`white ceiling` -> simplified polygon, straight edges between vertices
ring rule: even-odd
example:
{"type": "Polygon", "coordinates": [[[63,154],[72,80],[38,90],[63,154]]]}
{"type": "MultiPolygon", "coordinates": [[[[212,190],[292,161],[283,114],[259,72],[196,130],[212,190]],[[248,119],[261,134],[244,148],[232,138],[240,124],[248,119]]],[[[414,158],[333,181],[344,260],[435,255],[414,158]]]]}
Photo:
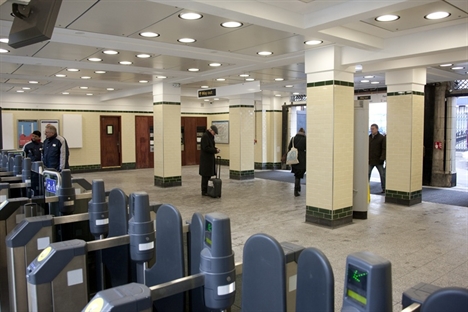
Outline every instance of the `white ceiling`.
{"type": "MultiPolygon", "coordinates": [[[[415,66],[428,68],[427,82],[467,79],[468,63],[468,0],[434,1],[409,0],[375,1],[351,0],[346,1],[308,0],[184,0],[63,0],[51,40],[16,49],[0,42],[0,47],[11,52],[0,54],[0,92],[22,96],[16,91],[29,87],[25,92],[35,94],[58,95],[68,91],[71,96],[91,93],[102,101],[139,94],[151,94],[151,84],[163,81],[181,84],[183,96],[196,97],[196,90],[205,85],[211,88],[245,82],[239,75],[246,73],[261,83],[262,90],[268,90],[287,96],[295,92],[305,94],[304,51],[330,45],[342,46],[342,66],[362,65],[362,70],[355,73],[355,88],[369,90],[385,87],[385,71],[415,66]],[[423,15],[440,10],[451,12],[450,18],[437,21],[426,20],[423,15]],[[399,20],[386,24],[379,23],[374,20],[378,15],[391,13],[401,15],[399,20]],[[196,12],[203,15],[202,19],[190,21],[180,19],[178,15],[185,12],[196,12]],[[223,28],[219,24],[230,20],[242,22],[244,26],[234,29],[223,28]],[[158,38],[147,39],[138,34],[144,31],[153,31],[160,34],[158,38]],[[304,45],[304,40],[323,39],[323,44],[313,47],[304,45]],[[361,83],[365,75],[372,75],[379,84],[361,83]],[[452,63],[465,69],[457,70],[439,67],[444,63],[452,63]],[[177,39],[184,37],[195,38],[196,42],[188,44],[178,43],[177,39]],[[274,52],[272,56],[262,57],[255,53],[266,50],[274,52]],[[118,55],[107,55],[101,52],[108,49],[119,51],[118,55]],[[135,56],[140,53],[151,54],[150,58],[140,59],[135,56]],[[89,62],[90,57],[102,58],[102,62],[89,62]],[[122,60],[132,61],[133,65],[119,65],[122,60]],[[212,62],[222,63],[221,67],[209,67],[212,62]],[[80,72],[68,72],[67,68],[77,68],[80,72]],[[187,70],[194,67],[201,70],[194,73],[187,70]],[[95,70],[106,70],[105,74],[96,74],[95,70]],[[66,74],[66,78],[57,78],[55,74],[66,74]],[[31,79],[39,83],[32,86],[31,79]],[[163,74],[166,79],[155,77],[163,74]],[[284,78],[279,83],[275,78],[284,78]]],[[[11,3],[0,0],[0,38],[7,38],[12,24],[11,3]]]]}

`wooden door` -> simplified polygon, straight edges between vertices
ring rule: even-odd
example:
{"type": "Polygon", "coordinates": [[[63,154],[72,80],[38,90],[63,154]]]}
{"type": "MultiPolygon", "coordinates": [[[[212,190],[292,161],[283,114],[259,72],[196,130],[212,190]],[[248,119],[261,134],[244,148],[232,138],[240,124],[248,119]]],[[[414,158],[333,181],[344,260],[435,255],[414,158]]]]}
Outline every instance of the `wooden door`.
{"type": "Polygon", "coordinates": [[[153,116],[135,116],[135,126],[136,158],[136,169],[145,168],[154,168],[154,154],[153,150],[154,146],[153,144],[154,140],[153,133],[153,116]]]}
{"type": "Polygon", "coordinates": [[[121,116],[100,116],[100,132],[101,154],[101,168],[120,167],[122,159],[121,154],[121,116]]]}
{"type": "Polygon", "coordinates": [[[184,146],[182,153],[182,165],[195,165],[199,164],[200,158],[200,145],[197,138],[201,138],[201,135],[206,131],[207,117],[181,117],[181,125],[183,130],[182,143],[184,146]]]}

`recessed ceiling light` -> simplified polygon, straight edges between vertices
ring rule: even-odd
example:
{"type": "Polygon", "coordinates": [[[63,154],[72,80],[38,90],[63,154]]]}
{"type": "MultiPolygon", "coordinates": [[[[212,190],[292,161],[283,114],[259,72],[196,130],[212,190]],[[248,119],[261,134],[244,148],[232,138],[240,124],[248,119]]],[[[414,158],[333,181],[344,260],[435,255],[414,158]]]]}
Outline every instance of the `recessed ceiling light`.
{"type": "Polygon", "coordinates": [[[100,62],[103,60],[100,58],[94,57],[92,58],[88,58],[89,61],[94,62],[100,62]]]}
{"type": "Polygon", "coordinates": [[[267,51],[261,51],[256,53],[259,55],[264,56],[268,56],[273,54],[273,52],[267,51]]]}
{"type": "Polygon", "coordinates": [[[285,79],[283,78],[275,78],[275,81],[282,81],[285,79]]]}
{"type": "Polygon", "coordinates": [[[54,76],[61,78],[68,77],[64,74],[57,74],[54,76]]]}
{"type": "Polygon", "coordinates": [[[69,95],[69,92],[62,92],[63,95],[69,95]]]}
{"type": "Polygon", "coordinates": [[[195,39],[191,38],[180,38],[182,39],[178,39],[177,41],[183,43],[192,43],[196,41],[195,39]]]}
{"type": "Polygon", "coordinates": [[[159,79],[164,79],[168,77],[160,75],[155,77],[159,79]]]}
{"type": "Polygon", "coordinates": [[[371,79],[375,77],[376,76],[370,75],[366,76],[364,76],[364,78],[369,79],[371,79]]]}
{"type": "Polygon", "coordinates": [[[364,83],[369,83],[369,80],[362,80],[359,82],[364,83]]]}
{"type": "Polygon", "coordinates": [[[112,88],[108,88],[105,90],[110,91],[114,91],[116,89],[112,88]]]}
{"type": "Polygon", "coordinates": [[[310,41],[305,41],[304,44],[309,45],[318,45],[324,42],[321,40],[308,40],[310,41]]]}
{"type": "Polygon", "coordinates": [[[24,93],[26,91],[22,90],[18,90],[15,92],[20,93],[24,93]]]}
{"type": "Polygon", "coordinates": [[[148,83],[148,81],[146,80],[140,80],[139,83],[148,83]]]}
{"type": "Polygon", "coordinates": [[[85,90],[89,88],[86,86],[81,86],[80,89],[84,89],[85,90]]]}
{"type": "Polygon", "coordinates": [[[209,86],[201,86],[202,89],[206,89],[210,87],[209,86]]]}
{"type": "Polygon", "coordinates": [[[81,79],[91,79],[91,77],[89,76],[82,76],[81,79]]]}
{"type": "Polygon", "coordinates": [[[253,81],[256,79],[252,78],[246,78],[245,81],[253,81]]]}
{"type": "Polygon", "coordinates": [[[93,72],[97,74],[103,74],[107,72],[103,70],[97,70],[95,71],[93,72]]]}
{"type": "Polygon", "coordinates": [[[77,72],[80,70],[78,69],[72,68],[68,68],[67,71],[73,72],[77,72]]]}
{"type": "Polygon", "coordinates": [[[88,96],[92,96],[94,94],[90,93],[85,94],[88,96]]]}
{"type": "Polygon", "coordinates": [[[218,78],[215,80],[220,81],[224,81],[227,79],[223,78],[218,78]]]}
{"type": "Polygon", "coordinates": [[[161,36],[157,33],[153,32],[143,32],[138,34],[143,37],[150,38],[158,37],[161,36]]]}
{"type": "Polygon", "coordinates": [[[38,81],[29,81],[30,84],[38,84],[38,81]]]}
{"type": "Polygon", "coordinates": [[[152,55],[148,54],[143,53],[141,54],[135,55],[139,58],[150,58],[151,56],[152,55]]]}
{"type": "Polygon", "coordinates": [[[200,70],[197,68],[189,68],[188,71],[194,72],[198,72],[200,70]]]}
{"type": "Polygon", "coordinates": [[[9,41],[9,39],[7,38],[0,38],[0,42],[3,43],[8,43],[9,41]]]}
{"type": "Polygon", "coordinates": [[[423,17],[430,20],[434,20],[446,18],[446,17],[450,16],[450,13],[441,11],[437,12],[434,12],[429,14],[423,17]]]}
{"type": "Polygon", "coordinates": [[[209,66],[214,67],[218,67],[222,65],[223,64],[217,63],[210,63],[209,66]]]}
{"type": "Polygon", "coordinates": [[[133,63],[130,61],[120,61],[119,64],[124,65],[130,65],[133,63]]]}
{"type": "Polygon", "coordinates": [[[370,83],[372,84],[379,84],[381,82],[377,81],[373,81],[373,82],[370,83]]]}
{"type": "Polygon", "coordinates": [[[225,22],[221,24],[222,27],[229,28],[234,28],[241,27],[243,24],[239,22],[233,21],[227,21],[229,22],[225,22]]]}
{"type": "Polygon", "coordinates": [[[301,93],[297,92],[293,92],[293,95],[299,95],[301,93]]]}
{"type": "Polygon", "coordinates": [[[22,87],[23,90],[29,90],[32,88],[28,87],[22,87]]]}
{"type": "Polygon", "coordinates": [[[6,53],[10,52],[10,51],[6,49],[0,48],[0,53],[6,53]]]}
{"type": "Polygon", "coordinates": [[[285,85],[286,88],[292,88],[294,86],[292,85],[285,85]]]}
{"type": "Polygon", "coordinates": [[[455,70],[460,70],[465,68],[461,66],[455,66],[457,67],[453,67],[450,69],[455,70]]]}
{"type": "Polygon", "coordinates": [[[452,63],[446,63],[448,64],[444,64],[438,65],[441,67],[449,67],[453,65],[452,63]]]}
{"type": "Polygon", "coordinates": [[[239,77],[248,77],[251,75],[247,74],[240,74],[239,77]]]}
{"type": "Polygon", "coordinates": [[[119,52],[114,50],[104,50],[103,53],[109,55],[114,55],[119,54],[119,52]]]}
{"type": "Polygon", "coordinates": [[[220,98],[215,98],[212,100],[218,101],[219,99],[220,98]]]}
{"type": "Polygon", "coordinates": [[[179,14],[179,18],[187,20],[194,20],[201,19],[203,16],[201,14],[190,12],[186,13],[179,14]]]}
{"type": "Polygon", "coordinates": [[[204,99],[204,101],[209,102],[207,101],[211,101],[208,99],[204,99]]]}
{"type": "Polygon", "coordinates": [[[396,15],[388,14],[390,15],[383,15],[376,18],[375,20],[381,22],[386,22],[398,20],[400,17],[396,15]]]}
{"type": "Polygon", "coordinates": [[[280,94],[275,94],[276,97],[280,97],[282,95],[280,94]]]}

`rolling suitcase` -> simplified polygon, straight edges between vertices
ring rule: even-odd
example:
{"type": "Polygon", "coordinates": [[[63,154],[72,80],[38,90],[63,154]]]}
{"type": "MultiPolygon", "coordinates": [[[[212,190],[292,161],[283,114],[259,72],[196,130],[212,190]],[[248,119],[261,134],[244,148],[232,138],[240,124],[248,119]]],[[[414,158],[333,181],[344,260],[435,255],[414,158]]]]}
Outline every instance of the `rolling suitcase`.
{"type": "Polygon", "coordinates": [[[211,178],[208,185],[207,194],[212,197],[215,198],[221,197],[222,181],[220,178],[221,161],[221,157],[217,155],[217,166],[218,166],[217,170],[217,174],[215,178],[211,178]]]}

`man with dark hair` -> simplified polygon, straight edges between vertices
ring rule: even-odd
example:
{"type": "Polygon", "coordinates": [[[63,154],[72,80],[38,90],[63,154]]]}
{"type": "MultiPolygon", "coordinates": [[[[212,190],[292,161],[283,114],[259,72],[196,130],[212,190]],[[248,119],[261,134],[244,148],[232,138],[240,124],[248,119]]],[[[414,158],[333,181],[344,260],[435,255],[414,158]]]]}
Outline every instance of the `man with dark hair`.
{"type": "Polygon", "coordinates": [[[69,157],[69,151],[67,143],[65,139],[61,136],[57,134],[57,129],[52,125],[48,124],[45,129],[46,139],[43,144],[43,162],[45,168],[54,169],[60,172],[64,169],[68,169],[69,167],[68,161],[69,157]]]}
{"type": "Polygon", "coordinates": [[[216,126],[212,125],[203,135],[201,139],[200,160],[199,173],[202,177],[201,184],[201,188],[202,196],[208,196],[207,192],[208,188],[208,182],[212,176],[216,175],[215,159],[215,155],[221,151],[215,146],[214,135],[218,134],[218,130],[216,126]]]}
{"type": "Polygon", "coordinates": [[[372,124],[370,130],[371,128],[371,133],[369,136],[369,166],[368,175],[370,180],[372,170],[376,166],[379,173],[381,181],[381,186],[382,190],[381,193],[385,193],[385,169],[384,164],[386,157],[386,137],[379,133],[377,124],[372,124]]]}
{"type": "Polygon", "coordinates": [[[41,141],[41,132],[36,130],[32,132],[31,137],[31,141],[26,143],[23,147],[23,150],[25,154],[25,157],[31,158],[31,162],[40,161],[41,161],[42,152],[43,144],[41,141]]]}

